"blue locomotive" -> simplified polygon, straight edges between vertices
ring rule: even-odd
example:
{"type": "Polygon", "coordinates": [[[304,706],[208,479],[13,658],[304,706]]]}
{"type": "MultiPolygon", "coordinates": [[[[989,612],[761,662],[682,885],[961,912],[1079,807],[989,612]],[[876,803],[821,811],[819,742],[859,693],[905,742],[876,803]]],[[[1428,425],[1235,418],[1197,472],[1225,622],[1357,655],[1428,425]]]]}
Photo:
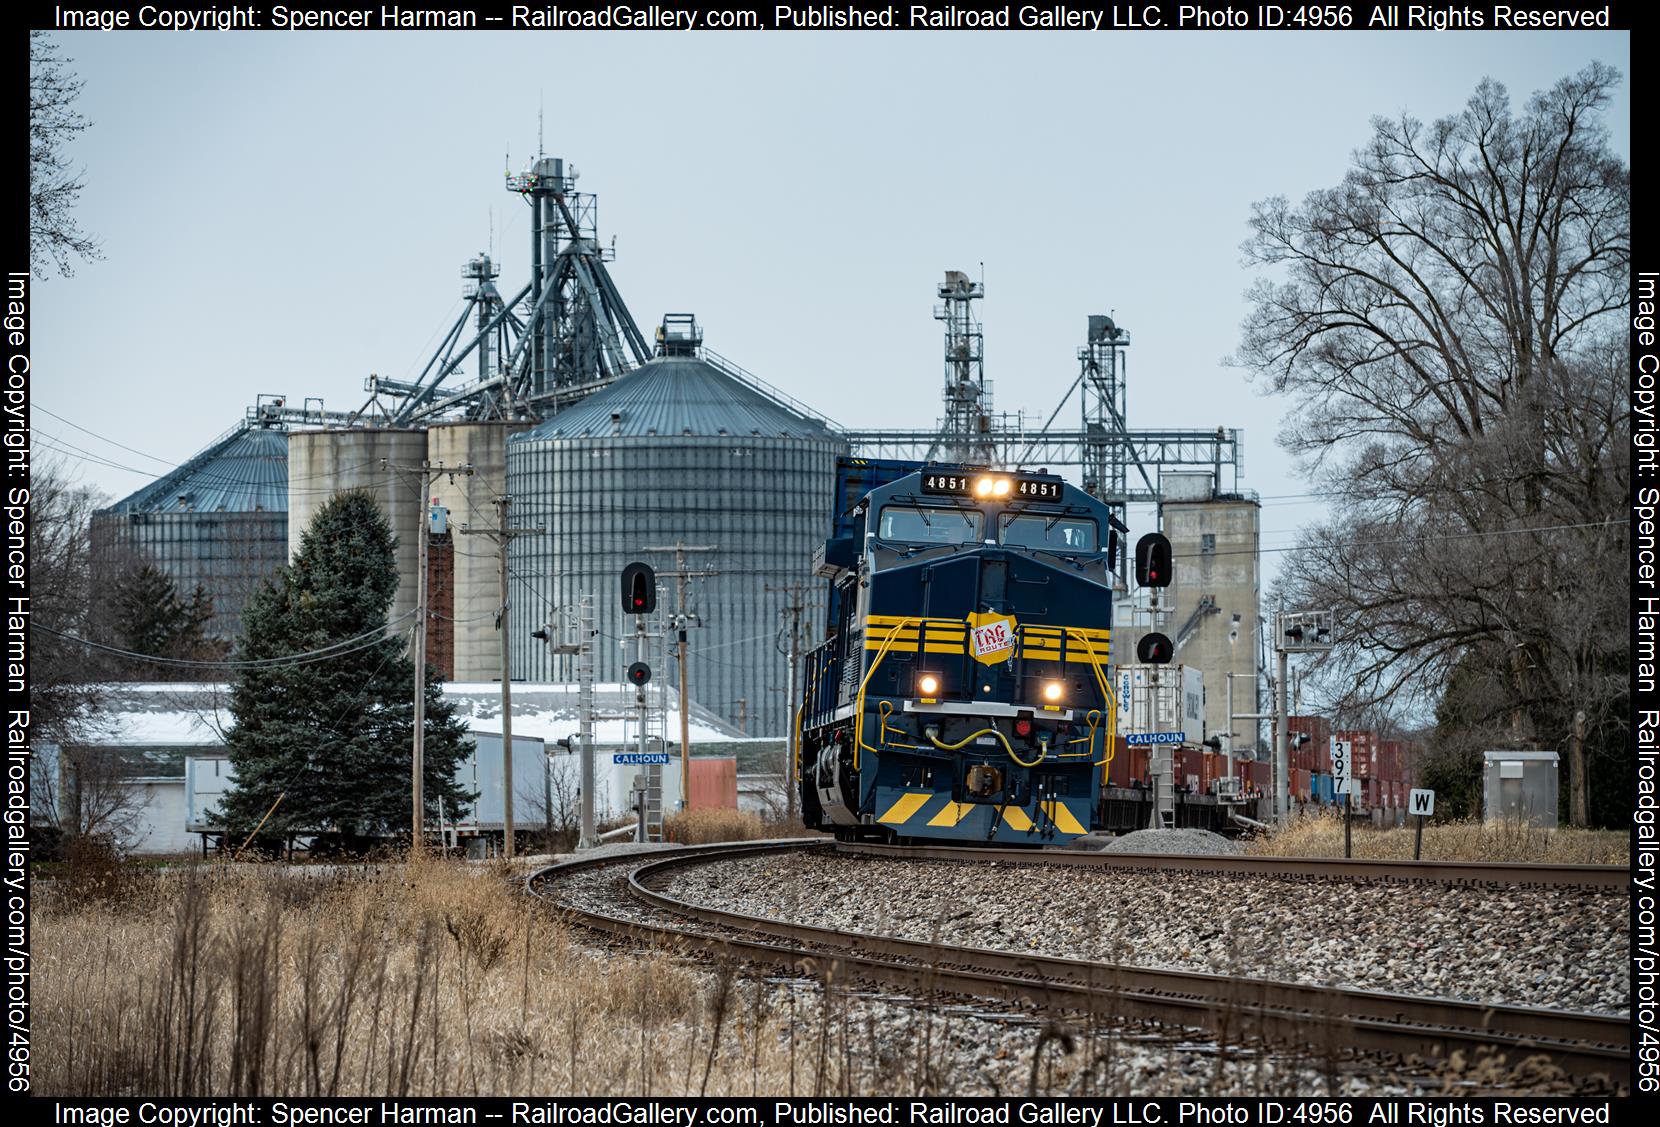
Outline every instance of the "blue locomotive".
{"type": "Polygon", "coordinates": [[[1115,710],[1109,673],[1114,569],[1124,527],[1105,504],[1051,473],[931,464],[884,481],[882,472],[857,472],[884,464],[852,461],[844,469],[837,530],[817,559],[817,573],[830,580],[826,640],[807,656],[794,774],[806,824],[846,839],[937,840],[1015,845],[1056,845],[1088,832],[1094,825],[1114,743],[1115,710]]]}

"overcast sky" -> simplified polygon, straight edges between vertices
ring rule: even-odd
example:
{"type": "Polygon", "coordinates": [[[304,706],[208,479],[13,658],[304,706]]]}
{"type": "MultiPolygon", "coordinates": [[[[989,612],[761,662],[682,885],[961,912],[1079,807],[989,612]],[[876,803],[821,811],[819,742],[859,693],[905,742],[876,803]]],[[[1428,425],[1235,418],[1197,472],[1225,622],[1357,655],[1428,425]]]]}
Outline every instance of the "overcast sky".
{"type": "MultiPolygon", "coordinates": [[[[1316,511],[1275,440],[1284,406],[1221,362],[1235,348],[1249,276],[1239,259],[1252,201],[1336,184],[1376,114],[1455,112],[1485,75],[1506,83],[1516,102],[1596,58],[1630,73],[1628,33],[1058,33],[274,33],[75,33],[56,36],[86,84],[79,108],[94,122],[73,149],[87,179],[78,219],[103,245],[105,259],[36,283],[33,325],[37,458],[56,440],[156,476],[235,423],[259,393],[322,397],[335,410],[359,406],[368,373],[413,378],[461,306],[461,264],[491,244],[510,293],[528,277],[528,206],[502,187],[504,162],[517,171],[536,151],[538,102],[545,106],[545,148],[581,169],[580,188],[598,195],[602,239],[616,238],[615,281],[647,334],[665,312],[697,313],[709,346],[842,423],[861,428],[930,426],[940,413],[942,326],[930,317],[944,269],[985,272],[985,356],[996,409],[1047,417],[1072,380],[1088,314],[1111,311],[1132,334],[1128,390],[1132,427],[1242,427],[1246,486],[1263,495],[1264,547],[1283,546],[1316,511]]],[[[76,457],[82,478],[119,499],[151,478],[76,457]]],[[[1617,151],[1630,158],[1629,85],[1608,116],[1617,151]]]]}

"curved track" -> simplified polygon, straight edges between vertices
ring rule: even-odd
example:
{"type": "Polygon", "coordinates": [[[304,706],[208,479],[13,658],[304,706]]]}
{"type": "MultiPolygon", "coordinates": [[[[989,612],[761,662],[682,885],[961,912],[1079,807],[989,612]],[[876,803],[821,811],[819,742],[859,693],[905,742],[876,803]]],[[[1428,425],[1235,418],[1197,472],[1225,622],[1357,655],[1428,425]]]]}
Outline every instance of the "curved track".
{"type": "Polygon", "coordinates": [[[1115,853],[1068,849],[964,847],[837,842],[836,849],[839,853],[919,860],[1016,863],[1133,869],[1160,869],[1315,882],[1365,879],[1390,883],[1440,883],[1479,887],[1516,886],[1526,888],[1565,887],[1629,889],[1631,873],[1622,866],[1549,864],[1522,865],[1488,862],[1408,861],[1277,857],[1246,855],[1115,853]]]}
{"type": "MultiPolygon", "coordinates": [[[[1585,1078],[1601,1075],[1629,1088],[1631,1059],[1630,1026],[1626,1017],[1478,1003],[1102,963],[850,933],[715,910],[679,900],[652,887],[665,874],[720,858],[830,845],[821,839],[693,847],[664,854],[631,854],[579,860],[540,871],[529,878],[529,891],[560,906],[580,926],[645,943],[668,941],[719,958],[775,966],[839,979],[871,981],[922,996],[962,995],[1015,1001],[1102,1018],[1126,1017],[1204,1029],[1226,1040],[1256,1039],[1314,1050],[1352,1049],[1437,1059],[1454,1052],[1503,1051],[1511,1061],[1543,1053],[1570,1075],[1585,1078]],[[619,869],[601,903],[576,904],[559,894],[559,883],[596,869],[619,869]]],[[[1219,871],[1285,876],[1293,863],[1306,871],[1305,879],[1354,879],[1362,875],[1392,879],[1477,881],[1484,884],[1600,883],[1608,874],[1591,871],[1570,882],[1564,869],[1601,870],[1595,866],[1549,866],[1550,874],[1515,866],[1479,866],[1476,874],[1400,875],[1354,865],[1399,868],[1399,863],[1291,861],[1261,858],[1078,854],[1024,850],[913,850],[857,846],[849,850],[946,859],[1218,869],[1217,863],[1259,862],[1251,868],[1223,867],[1219,871]]]]}

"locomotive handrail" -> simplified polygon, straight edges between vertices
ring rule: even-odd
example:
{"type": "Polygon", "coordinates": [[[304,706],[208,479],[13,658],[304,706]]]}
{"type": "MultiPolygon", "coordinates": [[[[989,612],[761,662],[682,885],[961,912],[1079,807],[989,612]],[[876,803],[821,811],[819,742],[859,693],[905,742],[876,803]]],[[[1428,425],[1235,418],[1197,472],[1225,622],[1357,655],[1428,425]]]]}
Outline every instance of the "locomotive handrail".
{"type": "MultiPolygon", "coordinates": [[[[863,736],[864,703],[868,684],[886,654],[904,628],[919,620],[913,616],[902,620],[890,628],[860,685],[855,704],[855,737],[853,753],[853,770],[858,771],[860,750],[865,747],[863,736]]],[[[877,748],[867,748],[874,753],[879,753],[877,748]]]]}
{"type": "MultiPolygon", "coordinates": [[[[1055,758],[1074,758],[1087,757],[1092,758],[1095,753],[1094,746],[1096,733],[1103,713],[1103,709],[1089,709],[1085,719],[1089,729],[1088,735],[1075,740],[1069,741],[1069,745],[1083,742],[1090,746],[1083,752],[1073,752],[1057,753],[1055,758]]],[[[1101,765],[1107,761],[1104,760],[1090,765],[1101,765]]]]}
{"type": "MultiPolygon", "coordinates": [[[[1076,635],[1089,657],[1091,666],[1103,694],[1107,724],[1107,738],[1105,744],[1105,757],[1099,765],[1108,768],[1115,754],[1116,726],[1116,701],[1109,683],[1102,672],[1099,661],[1087,636],[1071,627],[1062,627],[1070,635],[1076,635]]],[[[1104,769],[1103,782],[1107,773],[1104,769]]]]}

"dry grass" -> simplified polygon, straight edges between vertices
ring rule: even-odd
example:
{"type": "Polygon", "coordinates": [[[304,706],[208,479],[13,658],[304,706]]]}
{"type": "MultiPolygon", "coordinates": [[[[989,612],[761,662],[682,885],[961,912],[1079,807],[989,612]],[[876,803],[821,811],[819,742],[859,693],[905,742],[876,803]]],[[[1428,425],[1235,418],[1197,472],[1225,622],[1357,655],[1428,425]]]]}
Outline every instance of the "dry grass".
{"type": "Polygon", "coordinates": [[[561,924],[536,910],[501,869],[429,861],[330,871],[243,866],[151,875],[142,895],[125,901],[42,896],[35,913],[35,1078],[41,1094],[91,1096],[289,1095],[656,1094],[742,1094],[785,1091],[807,1064],[789,1059],[790,1039],[772,1004],[736,1005],[732,977],[702,974],[662,950],[605,958],[577,945],[561,924]]]}
{"type": "MultiPolygon", "coordinates": [[[[1629,836],[1618,832],[1561,828],[1552,830],[1514,821],[1489,824],[1473,821],[1442,823],[1429,822],[1424,826],[1422,856],[1424,860],[1482,861],[1516,863],[1625,864],[1629,863],[1629,836]]],[[[1247,845],[1247,852],[1260,855],[1335,858],[1343,857],[1343,822],[1339,814],[1321,814],[1295,819],[1289,827],[1254,837],[1247,845]]],[[[1412,858],[1415,828],[1411,825],[1379,830],[1357,820],[1352,831],[1353,856],[1360,859],[1396,860],[1412,858]]]]}
{"type": "Polygon", "coordinates": [[[131,897],[78,896],[65,880],[38,891],[34,915],[34,1091],[45,1096],[450,1096],[523,1094],[621,1096],[891,1095],[895,1093],[1079,1095],[1272,1091],[1284,1087],[1280,1055],[1238,1050],[1191,1074],[1157,1067],[1117,1031],[1111,1004],[1082,1025],[1047,1023],[1024,1034],[944,1008],[940,997],[915,1009],[889,1006],[838,980],[834,964],[810,966],[793,978],[745,978],[729,964],[697,969],[667,950],[595,951],[525,898],[506,867],[429,861],[348,867],[223,866],[138,875],[131,897]]]}
{"type": "MultiPolygon", "coordinates": [[[[666,815],[664,828],[666,840],[691,845],[720,842],[754,840],[792,835],[791,829],[784,824],[767,820],[753,812],[728,809],[697,809],[666,815]]],[[[798,825],[794,826],[793,834],[797,835],[806,832],[798,825]]]]}

